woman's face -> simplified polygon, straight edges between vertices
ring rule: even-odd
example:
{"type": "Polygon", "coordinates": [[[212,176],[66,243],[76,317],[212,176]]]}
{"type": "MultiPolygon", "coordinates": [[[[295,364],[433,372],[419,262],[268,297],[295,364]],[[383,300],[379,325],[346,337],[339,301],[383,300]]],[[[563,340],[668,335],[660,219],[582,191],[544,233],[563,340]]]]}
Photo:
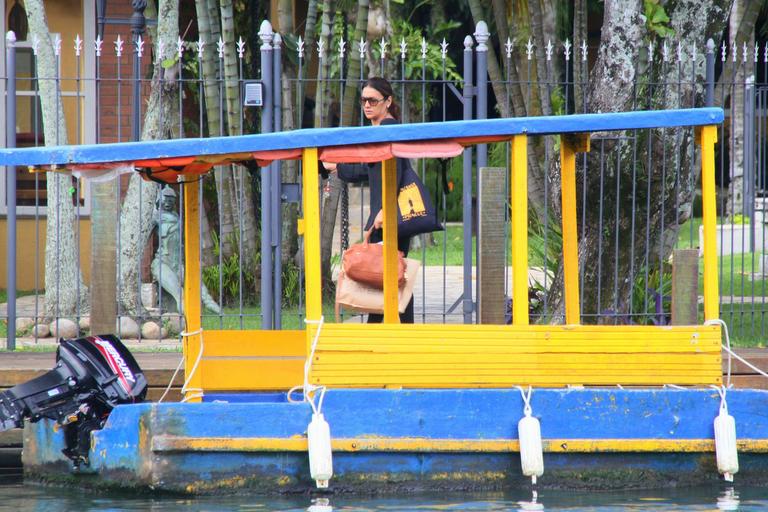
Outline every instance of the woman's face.
{"type": "Polygon", "coordinates": [[[362,89],[361,102],[365,116],[374,125],[379,125],[385,118],[390,117],[388,110],[392,100],[390,97],[384,97],[381,92],[371,87],[366,87],[362,89]]]}

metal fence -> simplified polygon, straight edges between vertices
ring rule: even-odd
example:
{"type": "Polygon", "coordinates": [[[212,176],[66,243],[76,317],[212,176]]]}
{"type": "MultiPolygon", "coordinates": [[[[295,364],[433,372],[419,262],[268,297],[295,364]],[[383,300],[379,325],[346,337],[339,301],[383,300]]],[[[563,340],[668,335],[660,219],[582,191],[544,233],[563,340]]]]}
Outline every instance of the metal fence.
{"type": "MultiPolygon", "coordinates": [[[[521,115],[591,112],[589,100],[593,87],[586,74],[575,76],[574,62],[587,63],[597,50],[583,43],[545,44],[544,61],[536,63],[534,43],[503,45],[500,80],[492,81],[488,73],[489,35],[483,22],[456,52],[445,43],[423,41],[414,48],[406,42],[324,40],[311,50],[298,38],[281,38],[263,23],[260,48],[248,48],[242,39],[232,44],[208,41],[146,42],[128,34],[115,41],[74,42],[75,68],[60,68],[67,45],[56,42],[57,76],[37,76],[38,42],[7,44],[7,75],[1,79],[12,100],[6,107],[8,144],[42,145],[41,82],[54,81],[70,126],[70,144],[127,141],[140,135],[152,81],[151,64],[175,57],[174,72],[164,78],[180,89],[174,136],[199,137],[228,134],[225,124],[264,132],[310,126],[334,126],[346,119],[350,124],[365,124],[358,102],[349,102],[369,74],[383,74],[391,81],[403,106],[404,123],[521,115]],[[353,51],[364,64],[353,77],[346,70],[353,51]],[[228,103],[225,90],[236,84],[236,100],[228,103]],[[212,89],[218,90],[219,104],[206,104],[212,89]],[[309,51],[318,71],[309,76],[309,51]],[[236,65],[236,78],[224,69],[229,62],[236,65]],[[216,131],[211,123],[217,112],[220,120],[216,131]],[[208,61],[214,75],[203,76],[208,61]]],[[[591,153],[581,158],[578,171],[581,188],[579,233],[593,258],[582,262],[582,318],[585,323],[668,323],[672,248],[699,248],[696,163],[693,130],[645,131],[593,136],[591,153]]],[[[768,270],[764,264],[766,233],[766,109],[768,86],[768,50],[753,45],[732,48],[666,44],[645,49],[632,92],[632,110],[656,109],[664,96],[663,108],[704,106],[701,102],[726,108],[726,121],[719,134],[718,183],[721,313],[735,337],[757,341],[764,337],[768,270]]],[[[246,257],[245,237],[252,235],[243,214],[229,220],[232,231],[225,232],[218,174],[200,183],[205,209],[204,280],[222,311],[205,313],[204,326],[218,328],[300,328],[303,315],[301,263],[293,264],[298,247],[286,245],[292,220],[300,215],[296,202],[301,170],[286,162],[238,172],[233,191],[238,213],[251,196],[260,238],[257,254],[246,257]]],[[[460,161],[448,162],[446,182],[456,184],[454,191],[440,185],[440,163],[420,161],[416,167],[433,192],[447,231],[424,237],[411,249],[424,267],[416,294],[416,322],[478,322],[473,236],[482,197],[478,197],[479,167],[509,167],[509,144],[468,149],[460,161]]],[[[562,320],[558,297],[551,292],[558,279],[559,258],[557,138],[546,136],[529,147],[535,180],[536,221],[531,227],[531,318],[544,322],[562,320]]],[[[47,196],[45,175],[16,172],[5,184],[7,225],[24,221],[33,233],[34,261],[16,261],[17,247],[8,239],[9,279],[34,267],[33,286],[20,287],[34,295],[43,295],[41,268],[47,196]]],[[[117,282],[144,295],[143,307],[131,312],[119,304],[117,317],[135,320],[137,329],[123,322],[118,328],[124,336],[156,338],[171,336],[182,327],[150,266],[165,241],[162,234],[151,239],[131,282],[117,282]]],[[[334,253],[354,242],[367,215],[366,188],[330,181],[323,185],[324,207],[334,209],[337,196],[341,205],[334,253]]],[[[66,317],[87,331],[87,309],[45,316],[39,300],[33,306],[7,310],[9,347],[15,342],[12,326],[18,324],[17,334],[39,341],[46,330],[38,327],[66,317]]],[[[77,247],[84,246],[80,220],[91,219],[91,184],[73,179],[77,247]]],[[[128,192],[126,180],[119,180],[113,201],[123,203],[128,192]]],[[[509,252],[509,228],[497,250],[509,252]]],[[[118,241],[132,238],[117,221],[118,241]]],[[[88,254],[77,252],[79,263],[86,263],[88,254]]],[[[508,269],[504,278],[507,296],[510,290],[508,269]]],[[[176,264],[180,267],[181,250],[176,246],[176,264]]]]}

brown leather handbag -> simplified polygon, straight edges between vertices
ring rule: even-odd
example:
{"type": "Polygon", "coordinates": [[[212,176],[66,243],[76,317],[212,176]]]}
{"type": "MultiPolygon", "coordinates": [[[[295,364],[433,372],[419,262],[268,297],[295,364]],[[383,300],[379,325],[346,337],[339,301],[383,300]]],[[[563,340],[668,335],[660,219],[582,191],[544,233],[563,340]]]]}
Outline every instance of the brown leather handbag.
{"type": "MultiPolygon", "coordinates": [[[[369,243],[372,228],[365,232],[363,242],[351,245],[344,253],[342,259],[342,268],[347,278],[379,290],[383,289],[383,245],[369,243]]],[[[398,288],[402,288],[406,280],[406,264],[402,252],[398,251],[398,288]]]]}

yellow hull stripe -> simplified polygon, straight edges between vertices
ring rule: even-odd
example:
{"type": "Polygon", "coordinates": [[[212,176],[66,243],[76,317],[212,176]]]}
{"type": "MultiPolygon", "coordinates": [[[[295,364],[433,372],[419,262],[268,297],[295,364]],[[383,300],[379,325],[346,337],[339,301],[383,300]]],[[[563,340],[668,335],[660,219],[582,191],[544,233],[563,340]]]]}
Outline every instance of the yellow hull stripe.
{"type": "MultiPolygon", "coordinates": [[[[332,440],[333,452],[466,452],[487,453],[519,452],[519,441],[509,439],[435,439],[413,438],[337,438],[332,440]]],[[[591,453],[636,452],[682,453],[715,452],[714,440],[707,439],[544,439],[543,450],[548,453],[591,453]]],[[[177,452],[182,451],[205,452],[307,452],[307,441],[306,437],[282,438],[249,438],[157,436],[152,439],[152,451],[157,452],[177,452]]],[[[739,452],[768,453],[768,439],[741,439],[736,442],[739,452]]]]}

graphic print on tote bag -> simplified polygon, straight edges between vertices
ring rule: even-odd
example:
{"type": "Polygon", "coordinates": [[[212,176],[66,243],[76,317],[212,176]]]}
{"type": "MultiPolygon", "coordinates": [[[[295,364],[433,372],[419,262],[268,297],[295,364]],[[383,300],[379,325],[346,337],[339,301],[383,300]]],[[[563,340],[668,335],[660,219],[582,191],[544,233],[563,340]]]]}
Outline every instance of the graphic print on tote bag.
{"type": "Polygon", "coordinates": [[[400,189],[398,196],[398,204],[403,222],[418,217],[423,217],[427,215],[427,211],[418,186],[414,183],[410,183],[400,189]]]}

